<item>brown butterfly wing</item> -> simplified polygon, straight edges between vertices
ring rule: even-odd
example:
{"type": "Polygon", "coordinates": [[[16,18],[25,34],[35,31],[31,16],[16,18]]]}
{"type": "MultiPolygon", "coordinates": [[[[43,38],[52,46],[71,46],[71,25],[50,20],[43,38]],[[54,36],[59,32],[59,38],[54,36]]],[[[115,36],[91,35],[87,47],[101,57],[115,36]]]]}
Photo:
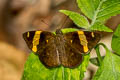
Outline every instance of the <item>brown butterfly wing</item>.
{"type": "Polygon", "coordinates": [[[100,40],[100,34],[97,32],[82,31],[81,31],[74,31],[76,32],[72,32],[64,34],[64,37],[67,42],[69,42],[70,46],[71,45],[78,50],[80,51],[78,52],[84,53],[88,53],[94,46],[95,48],[95,46],[100,40]]]}
{"type": "Polygon", "coordinates": [[[83,59],[83,55],[71,45],[67,42],[66,41],[64,45],[65,51],[66,52],[61,55],[63,57],[60,57],[61,61],[61,64],[65,67],[74,68],[78,66],[80,63],[81,65],[81,63],[83,59]]]}
{"type": "Polygon", "coordinates": [[[100,36],[98,34],[94,34],[93,36],[92,32],[86,32],[88,31],[83,32],[83,31],[81,32],[85,34],[79,34],[81,33],[80,31],[78,35],[78,31],[74,31],[76,32],[72,32],[64,34],[64,38],[65,42],[64,46],[65,48],[65,52],[62,57],[61,60],[61,62],[63,66],[73,68],[79,65],[83,61],[83,57],[82,53],[86,53],[90,51],[98,42],[100,40],[100,36]],[[87,42],[88,51],[86,52],[84,52],[84,48],[82,44],[85,42],[81,39],[80,38],[84,37],[82,38],[86,37],[85,40],[86,38],[85,45],[87,42]],[[83,41],[82,43],[81,45],[81,41],[83,41]]]}
{"type": "Polygon", "coordinates": [[[87,31],[84,33],[88,42],[88,46],[89,50],[90,50],[95,47],[98,42],[99,42],[101,38],[101,34],[97,32],[87,32],[87,31]]]}
{"type": "Polygon", "coordinates": [[[30,47],[28,48],[32,50],[33,44],[32,44],[35,33],[35,31],[31,31],[29,32],[25,32],[23,35],[23,37],[25,41],[27,44],[27,46],[30,47]]]}
{"type": "Polygon", "coordinates": [[[39,32],[33,31],[28,32],[30,33],[27,32],[23,34],[23,36],[29,48],[38,55],[40,60],[45,66],[50,68],[51,67],[56,67],[60,65],[59,57],[57,52],[55,43],[54,42],[55,35],[53,33],[45,31],[37,31],[39,32]],[[29,37],[28,35],[29,33],[29,37]]]}
{"type": "Polygon", "coordinates": [[[62,42],[63,41],[61,46],[63,47],[61,50],[60,57],[61,63],[64,67],[75,68],[76,67],[82,62],[83,58],[83,57],[80,51],[75,48],[77,47],[74,47],[71,43],[71,40],[74,40],[74,44],[75,46],[76,44],[78,48],[79,47],[81,47],[81,45],[77,45],[77,44],[79,43],[79,40],[78,40],[76,35],[70,33],[66,33],[65,35],[64,33],[62,40],[63,38],[62,42]]]}

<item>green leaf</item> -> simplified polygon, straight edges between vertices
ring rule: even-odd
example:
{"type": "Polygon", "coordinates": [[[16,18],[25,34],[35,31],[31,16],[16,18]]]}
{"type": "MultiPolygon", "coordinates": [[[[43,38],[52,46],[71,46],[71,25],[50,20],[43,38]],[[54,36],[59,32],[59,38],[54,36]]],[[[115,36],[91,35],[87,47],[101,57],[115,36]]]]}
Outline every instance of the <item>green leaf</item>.
{"type": "Polygon", "coordinates": [[[104,44],[100,43],[99,45],[101,45],[105,48],[106,52],[106,55],[102,63],[102,64],[98,69],[95,75],[92,80],[120,80],[120,57],[116,55],[111,52],[110,53],[110,49],[109,51],[108,49],[104,44]]]}
{"type": "Polygon", "coordinates": [[[97,20],[101,21],[105,21],[106,20],[112,16],[117,16],[115,15],[120,14],[120,0],[102,0],[103,2],[103,4],[102,4],[100,9],[98,13],[97,20]]]}
{"type": "Polygon", "coordinates": [[[78,26],[84,28],[88,28],[89,27],[89,23],[87,19],[83,16],[78,13],[66,10],[61,10],[59,11],[70,17],[71,21],[72,19],[74,23],[78,26]]]}
{"type": "MultiPolygon", "coordinates": [[[[28,58],[26,63],[24,67],[24,71],[23,75],[22,80],[82,80],[84,77],[84,72],[85,72],[88,65],[90,56],[89,54],[85,55],[83,55],[84,59],[82,63],[83,64],[81,64],[77,67],[73,69],[67,68],[65,68],[62,66],[55,68],[53,68],[49,69],[44,66],[40,61],[38,57],[38,56],[33,53],[31,53],[28,58]]],[[[76,31],[78,29],[67,28],[69,29],[65,29],[61,30],[65,33],[68,32],[76,31]]]]}
{"type": "Polygon", "coordinates": [[[96,10],[95,7],[99,5],[97,4],[94,8],[94,3],[96,2],[93,1],[96,1],[98,3],[99,3],[98,0],[96,0],[92,1],[94,0],[77,0],[78,6],[81,10],[89,19],[93,19],[95,11],[96,10]]]}
{"type": "MultiPolygon", "coordinates": [[[[79,29],[73,28],[65,28],[60,30],[64,33],[66,33],[76,31],[80,30],[79,29]]],[[[57,34],[55,32],[52,33],[57,34]]]]}
{"type": "Polygon", "coordinates": [[[74,31],[78,31],[80,29],[72,28],[63,28],[65,29],[61,29],[63,33],[73,32],[74,31]]]}
{"type": "Polygon", "coordinates": [[[95,23],[95,21],[102,21],[102,22],[106,20],[112,16],[116,15],[120,13],[120,0],[77,0],[78,5],[82,12],[95,23]]]}
{"type": "Polygon", "coordinates": [[[113,49],[116,53],[116,54],[120,55],[120,25],[119,25],[113,35],[112,40],[111,47],[112,45],[112,51],[113,49]]]}
{"type": "Polygon", "coordinates": [[[112,29],[109,28],[102,24],[98,22],[96,23],[91,27],[90,26],[90,30],[96,30],[108,32],[113,32],[112,29]]]}
{"type": "Polygon", "coordinates": [[[93,26],[97,23],[98,24],[99,22],[100,25],[104,23],[106,23],[104,22],[112,16],[116,16],[114,15],[120,14],[120,0],[77,0],[78,5],[82,12],[90,19],[91,19],[91,25],[88,27],[93,27],[92,30],[96,30],[103,31],[111,32],[111,30],[110,29],[105,27],[106,26],[101,25],[103,26],[99,27],[101,26],[97,27],[93,26]]]}

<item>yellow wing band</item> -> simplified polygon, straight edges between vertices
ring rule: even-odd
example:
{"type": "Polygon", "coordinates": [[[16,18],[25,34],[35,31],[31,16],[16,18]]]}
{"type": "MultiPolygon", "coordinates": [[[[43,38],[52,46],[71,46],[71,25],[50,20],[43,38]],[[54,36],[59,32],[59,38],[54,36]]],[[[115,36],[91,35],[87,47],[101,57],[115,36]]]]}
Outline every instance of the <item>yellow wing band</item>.
{"type": "Polygon", "coordinates": [[[88,46],[83,46],[84,52],[88,52],[88,46]]]}
{"type": "Polygon", "coordinates": [[[78,31],[79,36],[80,35],[85,33],[82,31],[78,31]]]}
{"type": "Polygon", "coordinates": [[[46,40],[46,43],[48,43],[48,40],[46,40]]]}
{"type": "Polygon", "coordinates": [[[32,51],[37,52],[37,45],[39,45],[40,35],[42,31],[36,31],[34,36],[33,40],[32,44],[33,42],[33,46],[32,51]]]}
{"type": "Polygon", "coordinates": [[[27,36],[29,39],[30,34],[31,33],[27,32],[27,36]]]}
{"type": "Polygon", "coordinates": [[[88,50],[88,43],[86,37],[84,33],[84,31],[78,31],[78,33],[81,45],[83,46],[84,52],[88,52],[89,48],[88,50]]]}

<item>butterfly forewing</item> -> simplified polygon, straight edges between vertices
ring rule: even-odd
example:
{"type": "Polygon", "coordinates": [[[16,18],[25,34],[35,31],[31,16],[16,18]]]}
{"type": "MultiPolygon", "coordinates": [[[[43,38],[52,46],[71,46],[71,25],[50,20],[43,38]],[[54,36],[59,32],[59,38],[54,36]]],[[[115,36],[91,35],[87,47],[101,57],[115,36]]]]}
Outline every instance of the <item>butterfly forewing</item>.
{"type": "Polygon", "coordinates": [[[99,42],[100,38],[100,34],[95,32],[83,31],[74,31],[76,32],[72,32],[64,34],[64,39],[65,37],[66,42],[69,42],[69,45],[73,46],[74,48],[78,50],[81,54],[84,53],[88,53],[94,46],[95,48],[95,45],[99,42]]]}
{"type": "Polygon", "coordinates": [[[88,31],[84,33],[86,37],[88,44],[88,49],[90,50],[95,47],[98,42],[99,42],[101,37],[100,33],[96,32],[88,32],[88,31]]]}
{"type": "Polygon", "coordinates": [[[73,47],[78,50],[79,50],[80,54],[81,53],[83,52],[83,48],[80,42],[79,36],[77,31],[73,32],[71,32],[64,34],[64,38],[67,44],[71,45],[73,47]]]}
{"type": "Polygon", "coordinates": [[[32,50],[33,44],[32,44],[35,33],[35,31],[31,31],[29,32],[25,32],[23,35],[23,37],[26,42],[28,47],[32,50]]]}

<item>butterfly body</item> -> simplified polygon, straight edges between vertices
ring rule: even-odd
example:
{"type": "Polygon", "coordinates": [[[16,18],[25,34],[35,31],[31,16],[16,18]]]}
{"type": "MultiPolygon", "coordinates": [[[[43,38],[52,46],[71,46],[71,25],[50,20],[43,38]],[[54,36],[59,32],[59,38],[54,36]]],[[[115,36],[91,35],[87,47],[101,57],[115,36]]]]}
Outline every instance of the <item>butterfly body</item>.
{"type": "Polygon", "coordinates": [[[50,33],[52,32],[42,31],[30,31],[23,34],[23,36],[28,46],[32,51],[38,55],[40,60],[45,66],[49,68],[56,67],[61,65],[65,67],[74,68],[81,64],[81,63],[83,60],[83,53],[85,54],[89,52],[98,42],[100,39],[100,37],[98,33],[96,33],[85,31],[76,31],[63,34],[61,30],[59,29],[57,29],[56,32],[56,34],[50,33]]]}

